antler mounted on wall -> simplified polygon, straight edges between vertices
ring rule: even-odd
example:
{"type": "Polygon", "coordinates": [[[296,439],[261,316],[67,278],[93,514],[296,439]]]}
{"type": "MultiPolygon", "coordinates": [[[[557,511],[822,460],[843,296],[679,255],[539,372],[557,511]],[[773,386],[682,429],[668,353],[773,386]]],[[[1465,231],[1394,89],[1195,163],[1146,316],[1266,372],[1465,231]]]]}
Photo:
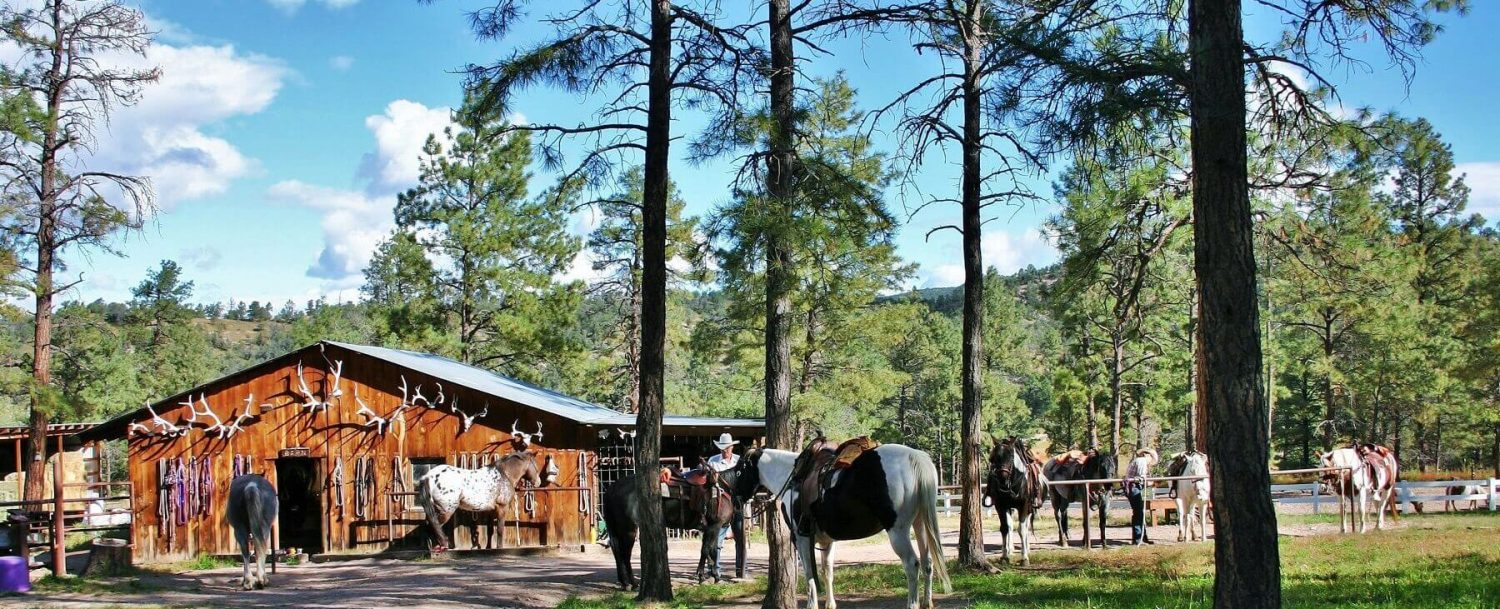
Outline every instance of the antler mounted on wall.
{"type": "Polygon", "coordinates": [[[296,369],[296,373],[298,382],[298,391],[303,397],[304,401],[302,406],[309,411],[314,411],[321,408],[326,410],[327,404],[317,398],[310,388],[304,376],[304,366],[299,359],[296,369]]]}
{"type": "Polygon", "coordinates": [[[217,432],[221,439],[226,437],[227,429],[222,420],[214,413],[206,400],[206,396],[200,392],[198,402],[202,404],[204,408],[204,412],[198,412],[191,399],[186,403],[189,407],[192,414],[192,420],[196,420],[198,415],[205,415],[213,420],[214,424],[203,429],[204,434],[217,432]]]}
{"type": "Polygon", "coordinates": [[[483,418],[488,415],[488,404],[486,403],[482,410],[475,414],[471,415],[461,410],[458,406],[458,401],[456,396],[450,404],[450,408],[461,417],[460,426],[460,434],[465,433],[471,428],[475,420],[483,418]]]}
{"type": "Polygon", "coordinates": [[[320,354],[328,365],[329,369],[332,373],[333,377],[332,384],[332,390],[330,393],[326,376],[324,380],[324,408],[326,408],[329,402],[344,395],[340,383],[343,364],[342,360],[330,360],[324,351],[324,345],[320,343],[320,354]]]}
{"type": "MultiPolygon", "coordinates": [[[[359,406],[358,414],[366,417],[368,421],[363,425],[366,427],[374,426],[378,434],[384,435],[389,423],[388,419],[377,415],[369,406],[362,401],[356,390],[354,396],[355,401],[359,406]]],[[[396,414],[399,414],[401,408],[397,408],[396,414]]]]}
{"type": "Polygon", "coordinates": [[[160,434],[169,437],[179,437],[186,434],[187,428],[172,424],[155,412],[149,401],[146,405],[147,410],[152,416],[152,422],[157,428],[160,434]]]}
{"type": "Polygon", "coordinates": [[[512,440],[520,445],[520,450],[526,450],[532,445],[533,441],[539,441],[543,438],[542,425],[539,420],[537,424],[537,431],[530,434],[522,432],[518,429],[518,419],[513,422],[511,433],[512,440]]]}

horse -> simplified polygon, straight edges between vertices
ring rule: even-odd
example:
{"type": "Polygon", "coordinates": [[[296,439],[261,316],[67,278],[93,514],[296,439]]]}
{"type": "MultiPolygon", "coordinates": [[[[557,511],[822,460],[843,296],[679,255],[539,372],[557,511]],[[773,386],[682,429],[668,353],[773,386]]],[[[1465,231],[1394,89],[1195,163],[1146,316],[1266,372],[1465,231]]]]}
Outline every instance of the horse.
{"type": "MultiPolygon", "coordinates": [[[[688,477],[696,481],[701,476],[702,484],[683,480],[682,484],[689,490],[687,498],[662,496],[664,525],[669,528],[699,530],[701,542],[697,576],[699,583],[705,580],[705,565],[712,565],[712,575],[716,582],[721,580],[718,565],[721,530],[730,523],[739,504],[730,491],[733,487],[734,474],[722,473],[707,468],[690,473],[688,477]]],[[[639,497],[634,490],[635,476],[631,474],[612,483],[603,495],[601,511],[610,540],[609,544],[615,563],[618,582],[623,590],[634,590],[639,585],[631,561],[639,530],[639,497]]],[[[745,551],[742,539],[736,538],[737,567],[742,574],[745,551]]]]}
{"type": "Polygon", "coordinates": [[[826,592],[828,609],[837,609],[833,589],[833,551],[834,541],[860,539],[885,531],[905,570],[908,589],[907,609],[917,609],[919,572],[925,584],[921,607],[932,608],[932,577],[935,569],[947,594],[952,589],[943,557],[936,510],[937,472],[928,453],[898,444],[884,444],[865,452],[847,468],[838,472],[819,502],[812,505],[808,520],[813,524],[811,536],[796,525],[802,515],[795,512],[801,490],[792,478],[799,460],[798,453],[775,449],[753,449],[739,463],[739,482],[736,488],[736,500],[747,500],[761,487],[773,493],[773,505],[779,499],[781,515],[792,531],[808,585],[807,609],[818,609],[819,579],[812,552],[816,541],[823,559],[824,578],[821,584],[826,592]]]}
{"type": "Polygon", "coordinates": [[[1208,506],[1211,499],[1210,493],[1211,489],[1208,473],[1207,455],[1196,451],[1174,454],[1166,472],[1168,477],[1181,477],[1202,476],[1195,480],[1177,480],[1171,482],[1172,493],[1178,514],[1178,541],[1193,541],[1193,522],[1198,524],[1199,540],[1206,540],[1206,527],[1208,506]]]}
{"type": "Polygon", "coordinates": [[[1367,443],[1348,448],[1340,448],[1321,455],[1322,468],[1334,469],[1321,475],[1322,483],[1329,493],[1340,497],[1340,533],[1352,531],[1354,517],[1357,513],[1360,533],[1366,533],[1370,499],[1374,499],[1376,510],[1376,530],[1382,530],[1386,509],[1395,510],[1394,493],[1395,483],[1398,478],[1398,463],[1393,453],[1385,447],[1367,443]],[[1346,502],[1349,515],[1346,522],[1346,502]]]}
{"type": "Polygon", "coordinates": [[[450,545],[443,527],[458,509],[473,512],[493,512],[503,519],[504,509],[515,498],[517,485],[523,479],[536,487],[550,481],[550,477],[543,479],[532,455],[528,450],[508,455],[493,464],[475,469],[467,469],[444,465],[433,467],[417,482],[418,500],[438,541],[435,552],[445,551],[450,545]]]}
{"type": "Polygon", "coordinates": [[[240,549],[243,566],[242,590],[263,589],[269,583],[265,571],[265,564],[272,540],[272,528],[278,514],[278,498],[276,490],[266,478],[257,474],[245,474],[231,480],[226,511],[226,519],[232,528],[240,549]],[[252,578],[250,566],[250,542],[253,538],[256,560],[256,573],[252,578]]]}
{"type": "MultiPolygon", "coordinates": [[[[1060,485],[1055,482],[1079,480],[1111,479],[1115,477],[1116,463],[1113,455],[1093,449],[1086,451],[1072,451],[1050,458],[1042,469],[1048,483],[1049,495],[1058,527],[1059,543],[1062,547],[1068,547],[1070,540],[1067,509],[1072,502],[1082,500],[1084,491],[1083,485],[1070,484],[1060,485]]],[[[1104,546],[1108,493],[1114,484],[1092,484],[1089,496],[1092,505],[1099,510],[1100,545],[1104,546]]],[[[1088,515],[1085,511],[1084,517],[1087,524],[1088,515]]]]}
{"type": "Polygon", "coordinates": [[[1003,539],[1003,555],[1006,562],[1011,562],[1012,550],[1011,530],[1012,526],[1011,514],[1015,514],[1021,542],[1021,565],[1029,565],[1030,537],[1035,510],[1039,509],[1046,492],[1045,480],[1041,474],[1041,469],[1022,440],[1012,436],[1003,440],[997,440],[989,458],[989,471],[986,480],[985,494],[999,514],[1003,539]]]}
{"type": "MultiPolygon", "coordinates": [[[[1445,489],[1446,494],[1452,496],[1473,496],[1485,493],[1485,491],[1480,485],[1454,485],[1445,489]]],[[[1446,511],[1456,511],[1456,502],[1450,499],[1445,502],[1446,511]]],[[[1470,499],[1469,511],[1478,510],[1478,500],[1470,499]]],[[[1453,478],[1454,483],[1458,481],[1458,478],[1453,478]]]]}

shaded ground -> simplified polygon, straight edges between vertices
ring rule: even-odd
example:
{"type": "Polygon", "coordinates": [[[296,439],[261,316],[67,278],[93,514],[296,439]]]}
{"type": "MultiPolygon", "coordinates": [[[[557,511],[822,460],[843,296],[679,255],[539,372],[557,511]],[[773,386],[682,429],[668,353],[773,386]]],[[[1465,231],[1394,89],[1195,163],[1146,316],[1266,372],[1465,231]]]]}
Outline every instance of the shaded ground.
{"type": "MultiPolygon", "coordinates": [[[[390,606],[453,609],[477,607],[519,607],[529,609],[552,609],[571,597],[598,597],[616,591],[614,567],[608,550],[595,545],[588,553],[561,553],[549,556],[475,556],[438,560],[369,559],[280,567],[270,589],[243,593],[234,586],[240,567],[170,573],[149,573],[127,580],[78,582],[66,591],[50,591],[25,597],[0,597],[0,607],[155,607],[286,607],[345,608],[390,606]]],[[[1078,548],[1081,522],[1074,518],[1074,547],[1061,552],[1049,514],[1039,517],[1034,556],[1074,556],[1067,561],[1107,561],[1109,556],[1132,552],[1087,553],[1078,548]]],[[[840,566],[895,562],[895,556],[882,535],[867,541],[840,544],[836,557],[840,566]]],[[[862,596],[860,583],[840,571],[837,588],[848,591],[841,604],[880,609],[903,606],[905,600],[882,589],[878,595],[862,596]]],[[[671,569],[679,586],[689,584],[696,565],[697,541],[673,542],[671,569]]],[[[1326,517],[1286,517],[1283,535],[1297,537],[1337,531],[1337,516],[1329,524],[1326,517]]],[[[728,597],[736,587],[726,586],[719,590],[708,586],[686,596],[709,602],[737,602],[728,597]]],[[[751,576],[766,572],[766,547],[757,543],[751,546],[749,566],[751,576]]],[[[1149,533],[1162,549],[1175,544],[1176,526],[1158,526],[1149,533]]],[[[1129,534],[1119,516],[1111,513],[1111,547],[1123,546],[1129,534]]],[[[951,560],[957,535],[955,521],[944,522],[946,554],[951,560]]],[[[999,561],[1000,533],[990,530],[985,538],[992,556],[999,561]]],[[[956,596],[939,601],[940,606],[967,606],[971,601],[956,596]]],[[[1044,572],[1051,568],[1044,564],[1026,572],[1044,572]]],[[[738,586],[740,595],[750,586],[738,586]]],[[[726,565],[733,551],[726,550],[726,565]]],[[[1402,528],[1414,520],[1405,519],[1402,528]]]]}

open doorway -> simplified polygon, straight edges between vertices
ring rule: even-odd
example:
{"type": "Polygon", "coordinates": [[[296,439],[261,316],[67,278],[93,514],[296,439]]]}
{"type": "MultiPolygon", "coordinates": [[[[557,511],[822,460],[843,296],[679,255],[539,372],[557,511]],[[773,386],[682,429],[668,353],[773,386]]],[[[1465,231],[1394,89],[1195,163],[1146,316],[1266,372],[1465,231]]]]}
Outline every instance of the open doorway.
{"type": "Polygon", "coordinates": [[[279,506],[278,524],[281,548],[299,548],[310,554],[322,553],[322,527],[323,511],[321,505],[320,462],[312,458],[281,458],[276,461],[276,466],[279,506]]]}

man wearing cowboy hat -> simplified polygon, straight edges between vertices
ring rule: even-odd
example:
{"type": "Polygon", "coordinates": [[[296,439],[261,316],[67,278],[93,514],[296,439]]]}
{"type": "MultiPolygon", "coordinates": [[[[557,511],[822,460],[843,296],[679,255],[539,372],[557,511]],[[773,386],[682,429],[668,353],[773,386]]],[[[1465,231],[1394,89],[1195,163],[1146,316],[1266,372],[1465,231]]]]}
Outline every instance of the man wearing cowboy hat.
{"type": "Polygon", "coordinates": [[[1124,478],[1127,498],[1132,510],[1132,545],[1139,545],[1144,542],[1150,544],[1149,537],[1146,530],[1144,512],[1144,496],[1145,479],[1150,473],[1150,468],[1158,462],[1157,452],[1152,449],[1146,448],[1137,451],[1136,456],[1127,467],[1124,478]]]}
{"type": "MultiPolygon", "coordinates": [[[[737,505],[728,527],[721,528],[718,545],[721,551],[725,540],[732,529],[736,543],[736,579],[744,579],[745,554],[743,526],[743,510],[737,505]]],[[[740,458],[734,451],[734,446],[740,443],[727,432],[723,432],[718,439],[712,442],[721,452],[707,459],[706,466],[720,472],[731,470],[738,465],[740,458]]],[[[713,573],[717,576],[721,571],[718,561],[720,552],[716,552],[713,573]]]]}
{"type": "Polygon", "coordinates": [[[740,443],[727,432],[723,432],[718,439],[712,442],[721,452],[707,459],[707,465],[717,471],[722,472],[735,468],[738,464],[739,458],[732,448],[740,443]]]}

